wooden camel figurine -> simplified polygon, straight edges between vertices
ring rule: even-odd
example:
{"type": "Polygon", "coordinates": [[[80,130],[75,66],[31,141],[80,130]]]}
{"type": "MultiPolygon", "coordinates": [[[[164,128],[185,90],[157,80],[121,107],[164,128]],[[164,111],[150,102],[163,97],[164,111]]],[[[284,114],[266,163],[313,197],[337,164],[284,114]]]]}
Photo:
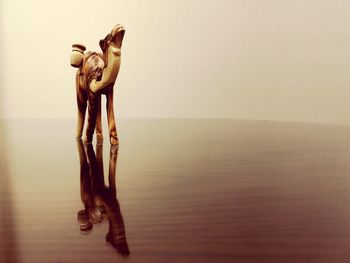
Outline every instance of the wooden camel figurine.
{"type": "Polygon", "coordinates": [[[85,53],[85,46],[80,44],[74,44],[71,59],[71,66],[78,68],[76,75],[76,89],[78,112],[78,116],[76,137],[81,139],[85,120],[86,109],[88,105],[88,122],[86,130],[86,137],[85,141],[89,143],[92,142],[94,131],[96,128],[96,135],[98,140],[103,140],[101,118],[101,94],[106,95],[107,103],[106,107],[110,139],[111,145],[115,145],[119,144],[114,113],[113,100],[113,94],[114,84],[118,75],[121,61],[121,49],[123,38],[125,33],[125,29],[122,25],[118,24],[112,30],[104,39],[100,40],[99,44],[103,53],[89,51],[85,53]]]}

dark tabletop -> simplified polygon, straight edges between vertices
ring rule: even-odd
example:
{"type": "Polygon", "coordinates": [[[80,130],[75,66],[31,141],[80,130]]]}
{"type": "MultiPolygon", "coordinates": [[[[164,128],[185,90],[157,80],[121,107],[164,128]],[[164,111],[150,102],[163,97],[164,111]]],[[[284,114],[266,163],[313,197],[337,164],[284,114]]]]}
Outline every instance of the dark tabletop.
{"type": "Polygon", "coordinates": [[[0,125],[1,129],[0,170],[1,209],[0,214],[0,262],[219,262],[256,263],[350,262],[350,127],[330,125],[217,119],[164,119],[152,120],[140,119],[122,120],[117,124],[120,142],[119,150],[111,149],[104,128],[104,144],[80,147],[74,137],[75,125],[74,120],[1,120],[0,125]],[[78,211],[83,210],[91,196],[96,197],[107,211],[108,220],[92,224],[90,231],[81,231],[77,216],[78,211]],[[130,256],[126,256],[104,239],[112,224],[124,237],[130,252],[130,256]],[[92,178],[95,156],[102,175],[100,179],[92,178]],[[109,180],[114,169],[115,182],[109,180]],[[85,177],[84,171],[90,175],[85,177]]]}

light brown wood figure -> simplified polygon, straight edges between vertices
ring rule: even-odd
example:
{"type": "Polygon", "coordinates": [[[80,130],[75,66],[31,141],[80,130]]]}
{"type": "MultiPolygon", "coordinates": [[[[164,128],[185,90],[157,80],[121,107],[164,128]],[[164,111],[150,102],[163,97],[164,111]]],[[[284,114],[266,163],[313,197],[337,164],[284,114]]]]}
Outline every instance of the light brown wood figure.
{"type": "Polygon", "coordinates": [[[86,142],[91,142],[95,128],[96,134],[98,140],[102,140],[101,107],[101,94],[105,94],[107,103],[106,105],[110,142],[113,146],[119,144],[116,126],[113,103],[113,97],[114,85],[119,72],[121,57],[121,50],[125,29],[121,24],[114,26],[111,32],[103,39],[99,43],[103,53],[89,51],[85,53],[85,46],[80,44],[74,44],[71,56],[71,66],[78,68],[76,75],[76,88],[78,112],[78,116],[76,136],[78,139],[82,136],[85,119],[86,109],[88,106],[88,121],[86,131],[86,142]]]}

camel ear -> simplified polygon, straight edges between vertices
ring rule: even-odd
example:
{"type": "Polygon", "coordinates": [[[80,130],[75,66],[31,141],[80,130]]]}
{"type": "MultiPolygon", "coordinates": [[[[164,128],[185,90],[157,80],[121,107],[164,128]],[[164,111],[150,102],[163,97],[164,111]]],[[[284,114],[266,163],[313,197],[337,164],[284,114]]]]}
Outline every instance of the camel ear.
{"type": "Polygon", "coordinates": [[[101,39],[99,42],[99,44],[101,48],[102,51],[104,52],[106,48],[106,43],[105,39],[101,39]]]}
{"type": "Polygon", "coordinates": [[[99,43],[100,47],[104,53],[107,48],[112,39],[112,38],[111,34],[108,34],[105,38],[100,40],[99,43]]]}

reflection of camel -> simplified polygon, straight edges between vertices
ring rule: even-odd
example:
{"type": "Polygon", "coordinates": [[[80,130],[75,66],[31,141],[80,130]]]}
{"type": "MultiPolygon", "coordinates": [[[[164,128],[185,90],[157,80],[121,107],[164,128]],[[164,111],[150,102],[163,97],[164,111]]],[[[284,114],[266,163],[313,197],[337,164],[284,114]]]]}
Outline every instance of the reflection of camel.
{"type": "Polygon", "coordinates": [[[102,138],[101,111],[101,94],[105,94],[107,99],[107,114],[110,137],[110,141],[112,145],[118,144],[118,140],[113,105],[113,87],[119,72],[121,57],[121,48],[125,30],[124,26],[117,24],[112,30],[104,39],[100,40],[99,44],[104,54],[89,51],[84,54],[85,48],[83,45],[73,45],[73,50],[71,58],[71,65],[75,67],[79,68],[76,75],[76,84],[78,111],[77,134],[77,139],[82,136],[83,129],[87,104],[88,100],[88,122],[86,132],[86,138],[87,142],[91,142],[96,127],[96,133],[98,138],[102,138]]]}
{"type": "Polygon", "coordinates": [[[121,255],[126,256],[130,254],[126,237],[124,221],[121,213],[119,203],[116,197],[116,188],[115,175],[118,150],[117,146],[110,146],[109,169],[109,187],[105,186],[104,177],[102,152],[103,150],[102,143],[97,143],[96,148],[96,156],[92,144],[86,144],[86,152],[81,138],[77,140],[80,163],[81,198],[84,205],[84,209],[78,212],[78,219],[81,231],[85,233],[93,229],[93,224],[100,223],[108,219],[109,223],[109,230],[106,236],[106,241],[110,243],[121,255]]]}

